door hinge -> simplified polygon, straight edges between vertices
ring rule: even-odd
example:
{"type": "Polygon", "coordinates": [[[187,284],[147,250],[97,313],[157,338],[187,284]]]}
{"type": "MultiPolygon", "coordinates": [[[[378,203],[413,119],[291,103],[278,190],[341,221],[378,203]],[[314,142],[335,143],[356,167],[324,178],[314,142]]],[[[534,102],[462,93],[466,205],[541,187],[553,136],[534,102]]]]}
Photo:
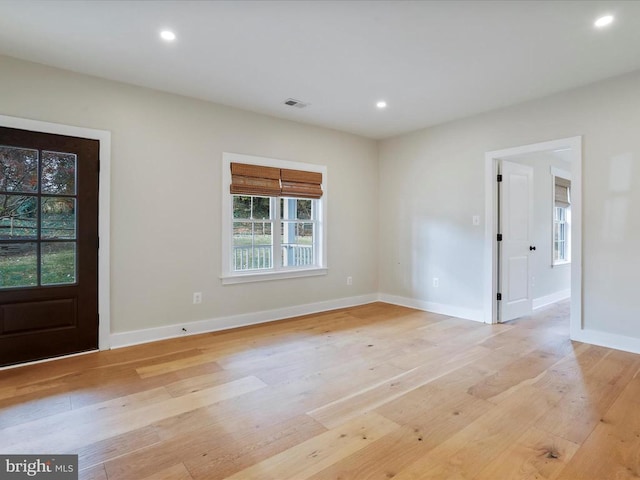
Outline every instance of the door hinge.
{"type": "Polygon", "coordinates": [[[503,179],[502,174],[498,174],[497,177],[497,182],[502,182],[503,179]]]}
{"type": "Polygon", "coordinates": [[[500,234],[497,234],[497,241],[499,241],[499,242],[503,240],[503,238],[502,234],[498,233],[500,234]]]}
{"type": "Polygon", "coordinates": [[[497,293],[497,300],[500,301],[502,300],[502,296],[501,293],[497,293]]]}

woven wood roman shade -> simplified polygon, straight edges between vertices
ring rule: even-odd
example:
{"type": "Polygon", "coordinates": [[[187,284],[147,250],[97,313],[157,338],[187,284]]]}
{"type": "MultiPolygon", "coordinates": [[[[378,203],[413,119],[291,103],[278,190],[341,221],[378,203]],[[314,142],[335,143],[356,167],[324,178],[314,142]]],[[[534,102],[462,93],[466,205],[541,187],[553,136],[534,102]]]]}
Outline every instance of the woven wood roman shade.
{"type": "Polygon", "coordinates": [[[280,169],[281,181],[281,196],[304,198],[310,198],[317,199],[322,197],[322,173],[285,169],[280,169]]]}
{"type": "Polygon", "coordinates": [[[567,207],[570,205],[570,188],[571,184],[570,180],[555,176],[555,202],[556,206],[567,207]]]}
{"type": "Polygon", "coordinates": [[[237,163],[231,163],[232,182],[230,188],[230,193],[235,194],[290,197],[318,199],[322,197],[322,173],[286,169],[282,169],[237,163]]]}
{"type": "Polygon", "coordinates": [[[280,169],[276,168],[251,165],[236,163],[231,163],[231,168],[232,180],[230,188],[231,194],[239,194],[265,196],[278,196],[280,193],[280,169]]]}

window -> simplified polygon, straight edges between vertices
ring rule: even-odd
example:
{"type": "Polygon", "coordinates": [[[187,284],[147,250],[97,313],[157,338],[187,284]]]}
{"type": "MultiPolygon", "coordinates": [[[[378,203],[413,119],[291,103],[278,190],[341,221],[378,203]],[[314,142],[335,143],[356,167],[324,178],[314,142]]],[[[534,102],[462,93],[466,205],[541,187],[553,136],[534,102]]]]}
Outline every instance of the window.
{"type": "Polygon", "coordinates": [[[222,279],[224,284],[326,274],[324,213],[326,168],[318,166],[236,154],[224,153],[223,158],[223,226],[222,279]]]}
{"type": "Polygon", "coordinates": [[[570,262],[570,220],[571,216],[570,201],[570,189],[571,183],[569,179],[554,175],[553,227],[553,266],[570,262]]]}
{"type": "Polygon", "coordinates": [[[66,284],[76,284],[76,254],[77,248],[76,216],[78,196],[76,186],[77,154],[0,145],[0,289],[9,288],[46,286],[66,284]]]}

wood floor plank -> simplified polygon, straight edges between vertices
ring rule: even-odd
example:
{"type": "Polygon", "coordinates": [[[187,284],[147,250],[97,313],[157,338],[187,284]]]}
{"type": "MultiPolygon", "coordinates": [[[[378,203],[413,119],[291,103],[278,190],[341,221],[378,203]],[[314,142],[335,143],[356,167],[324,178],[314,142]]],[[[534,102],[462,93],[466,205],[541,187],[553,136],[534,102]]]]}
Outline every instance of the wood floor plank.
{"type": "Polygon", "coordinates": [[[219,355],[214,356],[198,352],[198,354],[185,358],[156,364],[143,367],[136,368],[136,371],[141,378],[145,378],[180,370],[190,367],[201,365],[207,363],[211,363],[218,370],[222,369],[215,362],[219,355]]]}
{"type": "Polygon", "coordinates": [[[426,385],[390,402],[374,410],[378,413],[401,425],[409,427],[422,445],[433,448],[441,444],[450,437],[470,424],[492,409],[494,405],[484,400],[474,397],[463,391],[456,392],[430,385],[426,385]]]}
{"type": "Polygon", "coordinates": [[[375,303],[222,332],[190,336],[0,371],[0,450],[4,453],[78,453],[81,478],[101,480],[222,480],[226,479],[359,480],[415,479],[516,480],[520,479],[599,480],[640,478],[640,356],[569,340],[569,302],[562,302],[506,324],[488,325],[382,303],[375,303]]]}
{"type": "Polygon", "coordinates": [[[604,348],[586,344],[576,344],[573,349],[573,353],[568,353],[564,358],[544,371],[543,375],[534,383],[534,386],[544,389],[553,389],[560,393],[565,393],[574,386],[582,383],[586,373],[606,355],[609,351],[604,348]]]}
{"type": "Polygon", "coordinates": [[[113,436],[120,435],[144,427],[162,419],[174,416],[210,404],[264,387],[264,383],[254,377],[247,378],[210,388],[191,394],[176,398],[171,397],[166,391],[160,392],[161,397],[156,397],[156,391],[152,392],[153,404],[137,395],[134,401],[122,404],[119,410],[117,402],[111,401],[108,405],[96,408],[79,409],[50,417],[43,426],[43,421],[32,422],[7,429],[7,438],[13,438],[17,440],[9,444],[0,443],[0,448],[5,451],[20,453],[47,451],[46,446],[55,443],[58,451],[67,452],[76,450],[86,443],[99,441],[113,436]],[[43,428],[48,433],[42,434],[43,428]],[[66,432],[62,436],[59,432],[66,432]],[[57,439],[53,443],[52,438],[57,439]]]}
{"type": "Polygon", "coordinates": [[[255,464],[296,446],[327,431],[320,424],[307,415],[300,415],[272,425],[261,425],[251,429],[238,430],[219,437],[217,442],[211,445],[209,449],[188,455],[185,462],[195,480],[221,480],[250,467],[255,464]]]}
{"type": "Polygon", "coordinates": [[[579,445],[555,436],[531,426],[524,434],[502,452],[473,479],[478,480],[515,479],[530,480],[554,480],[571,459],[579,447],[579,445]]]}
{"type": "Polygon", "coordinates": [[[398,471],[412,463],[427,453],[431,448],[421,440],[422,434],[407,426],[402,426],[362,449],[336,462],[311,476],[306,480],[324,480],[329,479],[352,480],[358,479],[377,480],[387,480],[394,477],[398,471]]]}
{"type": "MultiPolygon", "coordinates": [[[[70,434],[83,428],[88,430],[91,424],[90,420],[95,418],[103,421],[118,416],[122,412],[135,411],[152,405],[156,403],[169,400],[171,396],[162,387],[127,396],[79,409],[67,411],[52,415],[46,418],[28,422],[4,429],[4,434],[0,439],[0,450],[20,452],[19,448],[29,448],[22,453],[33,452],[38,452],[30,448],[37,448],[34,444],[40,441],[46,442],[46,435],[50,434],[54,438],[59,438],[64,431],[70,434]]],[[[82,437],[82,441],[88,441],[91,437],[82,437]]],[[[103,433],[104,438],[108,438],[108,433],[103,433]]],[[[58,448],[63,446],[57,443],[58,448]]]]}
{"type": "Polygon", "coordinates": [[[79,480],[108,480],[106,472],[103,465],[96,465],[96,466],[86,469],[78,471],[78,476],[79,480]]]}
{"type": "Polygon", "coordinates": [[[479,398],[492,401],[499,403],[501,394],[526,382],[530,383],[561,358],[560,356],[547,353],[548,352],[537,350],[527,355],[526,355],[490,376],[485,378],[480,382],[469,389],[469,393],[479,398]]]}
{"type": "Polygon", "coordinates": [[[193,480],[193,478],[188,471],[183,463],[178,464],[143,478],[142,480],[193,480]]]}
{"type": "Polygon", "coordinates": [[[546,410],[558,400],[554,397],[541,394],[528,386],[519,390],[506,399],[501,404],[487,410],[487,412],[430,451],[411,465],[403,469],[394,476],[394,480],[423,479],[440,479],[457,478],[470,479],[493,461],[502,452],[515,442],[527,428],[531,427],[546,410]]]}
{"type": "Polygon", "coordinates": [[[582,479],[586,480],[605,479],[635,479],[640,478],[640,399],[636,396],[637,390],[637,385],[630,385],[613,404],[577,452],[558,478],[565,480],[582,479]]]}
{"type": "Polygon", "coordinates": [[[367,413],[339,427],[317,436],[268,459],[258,463],[229,477],[228,480],[284,480],[288,479],[305,480],[323,469],[363,448],[389,433],[399,428],[397,424],[375,413],[367,413]]]}
{"type": "Polygon", "coordinates": [[[74,450],[73,453],[78,455],[79,459],[79,464],[84,468],[88,468],[89,466],[100,465],[109,460],[129,455],[136,451],[152,445],[158,445],[162,440],[156,429],[152,426],[140,428],[120,435],[115,435],[97,442],[89,443],[89,440],[82,446],[74,450]]]}
{"type": "Polygon", "coordinates": [[[0,400],[0,429],[48,417],[53,415],[71,410],[71,400],[69,395],[64,394],[42,397],[39,392],[35,393],[32,393],[18,397],[14,397],[10,399],[0,400]]]}
{"type": "Polygon", "coordinates": [[[374,443],[313,476],[310,480],[322,480],[331,478],[350,479],[374,479],[387,480],[423,456],[469,424],[476,420],[495,405],[476,398],[461,390],[453,394],[428,384],[374,410],[403,427],[390,433],[374,443]]]}
{"type": "Polygon", "coordinates": [[[592,361],[580,369],[573,379],[565,394],[565,399],[549,410],[540,420],[539,427],[573,442],[581,444],[599,424],[600,420],[620,394],[632,382],[639,356],[609,350],[596,361],[592,361]]]}
{"type": "Polygon", "coordinates": [[[241,378],[235,374],[224,370],[213,372],[209,372],[202,375],[195,375],[181,380],[177,380],[166,384],[165,389],[174,397],[178,397],[186,394],[193,393],[241,378]]]}
{"type": "Polygon", "coordinates": [[[390,378],[337,400],[317,409],[309,411],[308,414],[320,422],[328,428],[333,428],[349,420],[372,410],[415,389],[451,372],[470,364],[485,356],[487,352],[479,346],[478,348],[467,350],[464,355],[458,356],[453,362],[443,358],[439,363],[430,364],[422,367],[414,368],[403,374],[390,378]]]}
{"type": "Polygon", "coordinates": [[[552,407],[539,419],[538,426],[542,429],[568,440],[579,444],[583,443],[599,423],[602,417],[620,393],[620,388],[613,388],[600,382],[585,379],[582,383],[577,383],[567,391],[562,400],[552,407]]]}

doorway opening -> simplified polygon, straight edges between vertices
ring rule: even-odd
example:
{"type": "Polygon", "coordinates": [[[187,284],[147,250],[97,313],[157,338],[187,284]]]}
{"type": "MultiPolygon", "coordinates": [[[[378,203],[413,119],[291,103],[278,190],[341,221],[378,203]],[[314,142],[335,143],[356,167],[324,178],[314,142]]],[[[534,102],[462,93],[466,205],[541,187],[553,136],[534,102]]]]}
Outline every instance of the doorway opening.
{"type": "MultiPolygon", "coordinates": [[[[485,323],[499,323],[503,309],[502,300],[498,300],[501,290],[510,286],[507,282],[511,281],[513,287],[520,288],[519,295],[535,306],[535,302],[526,289],[531,289],[531,275],[524,253],[514,254],[512,265],[516,274],[527,274],[527,282],[519,284],[506,277],[505,266],[500,264],[501,250],[503,246],[498,240],[498,236],[505,223],[499,212],[500,191],[505,189],[499,187],[498,176],[504,164],[528,164],[539,167],[536,159],[555,156],[566,162],[566,169],[555,166],[553,171],[549,166],[548,179],[553,178],[553,174],[568,169],[567,175],[571,180],[571,237],[566,239],[572,260],[561,266],[558,261],[554,266],[554,239],[551,234],[546,238],[542,256],[533,239],[524,239],[528,258],[534,255],[548,257],[544,259],[557,273],[561,268],[570,270],[570,281],[571,303],[570,325],[571,337],[582,328],[582,301],[581,274],[582,266],[581,243],[582,236],[581,211],[582,207],[581,184],[582,156],[581,146],[582,140],[579,136],[488,152],[485,156],[485,216],[486,220],[485,237],[485,264],[484,319],[485,323]]],[[[517,202],[523,202],[525,195],[518,185],[523,186],[523,172],[519,170],[511,187],[515,192],[517,202]]],[[[523,231],[530,228],[515,212],[516,226],[523,231]]],[[[549,304],[554,298],[554,294],[548,294],[546,299],[549,304]]],[[[538,298],[537,305],[545,304],[544,294],[542,299],[538,298]]],[[[558,300],[567,293],[555,293],[558,300]]],[[[549,200],[553,192],[549,186],[549,200]]],[[[550,206],[549,215],[553,212],[550,206]]],[[[522,309],[515,314],[521,314],[522,309]]]]}

